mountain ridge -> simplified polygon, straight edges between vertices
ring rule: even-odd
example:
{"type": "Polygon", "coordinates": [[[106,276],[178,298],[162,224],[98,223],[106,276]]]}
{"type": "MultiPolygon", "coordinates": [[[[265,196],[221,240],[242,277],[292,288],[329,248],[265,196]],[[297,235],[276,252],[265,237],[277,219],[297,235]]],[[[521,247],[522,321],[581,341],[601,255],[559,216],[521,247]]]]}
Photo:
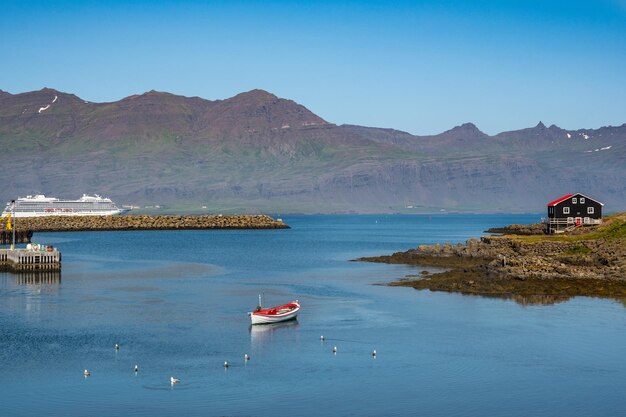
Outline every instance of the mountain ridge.
{"type": "MultiPolygon", "coordinates": [[[[263,89],[254,89],[242,92],[228,98],[212,100],[197,96],[186,96],[153,89],[145,92],[124,97],[116,101],[106,101],[100,102],[84,100],[74,94],[65,92],[49,87],[44,87],[39,90],[17,93],[11,93],[5,90],[0,89],[0,97],[4,97],[33,96],[38,93],[50,93],[63,96],[68,97],[86,104],[95,105],[107,105],[144,97],[169,97],[188,100],[193,100],[213,104],[223,102],[228,102],[250,97],[260,97],[277,101],[287,101],[298,105],[310,112],[306,107],[300,105],[292,100],[281,98],[263,89]]],[[[528,129],[543,130],[550,130],[557,129],[564,132],[582,132],[624,127],[626,126],[626,121],[620,125],[606,125],[596,128],[565,129],[553,124],[548,127],[540,120],[535,126],[515,130],[505,131],[493,134],[488,134],[481,131],[479,127],[472,122],[466,122],[444,131],[437,134],[425,135],[415,134],[393,128],[383,128],[371,126],[357,126],[363,128],[368,128],[394,131],[408,134],[417,137],[435,137],[453,131],[457,131],[474,130],[477,134],[489,137],[495,137],[513,132],[517,132],[528,129]]],[[[348,124],[338,125],[352,127],[358,125],[348,124]]],[[[326,121],[323,123],[332,124],[326,121]]],[[[314,115],[320,119],[321,117],[314,115]]]]}
{"type": "Polygon", "coordinates": [[[94,103],[54,89],[46,88],[37,91],[15,94],[0,92],[0,144],[5,151],[0,158],[7,183],[0,195],[5,201],[24,194],[45,193],[69,197],[95,191],[124,203],[198,207],[205,205],[214,209],[242,211],[353,212],[466,210],[475,211],[542,211],[544,201],[571,191],[585,192],[617,208],[626,206],[626,173],[622,161],[626,153],[626,124],[592,129],[567,130],[540,122],[535,127],[487,135],[472,123],[465,123],[436,135],[419,136],[398,130],[329,123],[302,105],[257,88],[219,101],[152,90],[108,103],[94,103]]]}

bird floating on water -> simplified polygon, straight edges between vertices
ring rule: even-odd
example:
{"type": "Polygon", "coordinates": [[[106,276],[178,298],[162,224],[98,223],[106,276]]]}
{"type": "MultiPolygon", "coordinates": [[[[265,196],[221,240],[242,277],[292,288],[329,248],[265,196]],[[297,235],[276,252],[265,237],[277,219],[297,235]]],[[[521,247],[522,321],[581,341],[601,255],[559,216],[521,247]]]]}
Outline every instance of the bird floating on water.
{"type": "Polygon", "coordinates": [[[322,334],[320,337],[321,342],[322,341],[324,341],[324,337],[322,334]]]}
{"type": "Polygon", "coordinates": [[[332,350],[333,353],[337,353],[337,348],[335,345],[332,350]]]}
{"type": "Polygon", "coordinates": [[[172,376],[170,379],[170,381],[171,385],[178,384],[180,381],[181,380],[172,376]]]}
{"type": "Polygon", "coordinates": [[[244,360],[246,361],[250,360],[250,356],[247,354],[244,355],[244,360]]]}
{"type": "Polygon", "coordinates": [[[90,370],[89,372],[86,368],[84,371],[84,376],[87,377],[91,375],[90,370]]]}
{"type": "Polygon", "coordinates": [[[225,367],[223,368],[228,368],[229,366],[228,362],[226,360],[223,365],[225,367]]]}
{"type": "Polygon", "coordinates": [[[119,344],[116,343],[115,346],[115,350],[119,350],[120,346],[119,348],[119,344]]]}
{"type": "Polygon", "coordinates": [[[373,350],[372,355],[374,357],[376,357],[377,352],[375,351],[377,350],[373,350]]]}
{"type": "Polygon", "coordinates": [[[139,372],[138,371],[138,365],[135,365],[134,370],[135,373],[139,372]]]}

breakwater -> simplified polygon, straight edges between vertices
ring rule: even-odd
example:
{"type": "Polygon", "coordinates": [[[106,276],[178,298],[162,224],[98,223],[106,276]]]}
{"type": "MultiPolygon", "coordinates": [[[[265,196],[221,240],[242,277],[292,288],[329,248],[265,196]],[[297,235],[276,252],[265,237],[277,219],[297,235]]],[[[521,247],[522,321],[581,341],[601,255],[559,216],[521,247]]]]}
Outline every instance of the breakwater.
{"type": "Polygon", "coordinates": [[[266,215],[219,215],[197,216],[181,216],[167,215],[159,216],[137,215],[127,215],[123,216],[55,216],[24,218],[17,219],[16,230],[28,230],[34,232],[98,231],[137,230],[183,230],[216,229],[286,229],[290,227],[278,219],[274,219],[266,215]]]}

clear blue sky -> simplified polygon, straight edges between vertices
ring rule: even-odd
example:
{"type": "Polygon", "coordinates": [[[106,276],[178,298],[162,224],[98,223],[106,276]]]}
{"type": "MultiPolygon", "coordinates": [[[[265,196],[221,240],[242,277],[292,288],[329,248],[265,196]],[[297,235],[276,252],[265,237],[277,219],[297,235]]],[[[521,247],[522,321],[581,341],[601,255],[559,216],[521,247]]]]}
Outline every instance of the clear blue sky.
{"type": "Polygon", "coordinates": [[[303,104],[329,122],[396,128],[416,134],[436,133],[470,120],[490,134],[535,125],[539,120],[569,129],[626,123],[626,0],[578,0],[373,1],[208,1],[204,2],[134,1],[38,1],[0,0],[0,89],[16,93],[50,87],[76,94],[88,101],[112,101],[152,89],[219,100],[257,87],[303,104]]]}

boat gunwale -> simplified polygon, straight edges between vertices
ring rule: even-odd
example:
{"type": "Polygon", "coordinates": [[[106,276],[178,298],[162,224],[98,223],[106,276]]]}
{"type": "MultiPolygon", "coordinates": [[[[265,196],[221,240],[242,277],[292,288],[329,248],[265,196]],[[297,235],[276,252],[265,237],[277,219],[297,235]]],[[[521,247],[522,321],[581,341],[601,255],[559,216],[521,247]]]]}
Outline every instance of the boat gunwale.
{"type": "Polygon", "coordinates": [[[290,315],[298,312],[301,306],[298,300],[297,300],[281,305],[274,307],[253,311],[249,314],[254,316],[263,317],[278,318],[290,315]],[[270,311],[275,310],[277,311],[283,307],[290,308],[288,311],[280,313],[270,313],[270,311]]]}

